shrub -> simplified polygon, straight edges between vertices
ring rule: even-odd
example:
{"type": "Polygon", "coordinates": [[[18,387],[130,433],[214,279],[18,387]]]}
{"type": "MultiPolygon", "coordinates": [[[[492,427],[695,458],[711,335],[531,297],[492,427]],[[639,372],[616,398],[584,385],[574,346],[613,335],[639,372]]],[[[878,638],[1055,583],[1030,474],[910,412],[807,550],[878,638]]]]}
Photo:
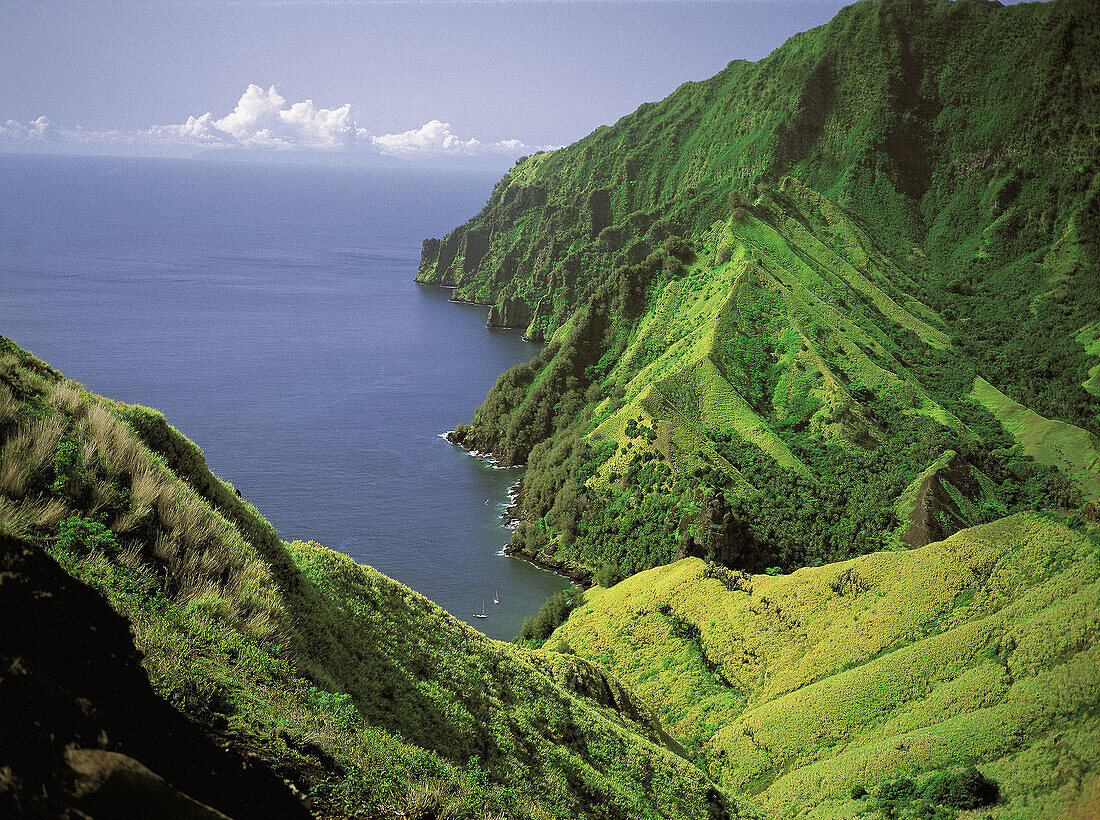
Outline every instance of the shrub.
{"type": "Polygon", "coordinates": [[[915,782],[908,778],[899,778],[899,779],[882,783],[875,795],[875,805],[886,817],[895,817],[899,808],[904,806],[911,802],[916,793],[917,788],[915,782]]]}
{"type": "Polygon", "coordinates": [[[594,581],[599,587],[608,588],[613,586],[625,578],[625,574],[622,568],[619,564],[611,563],[606,563],[599,568],[594,576],[594,581]]]}
{"type": "Polygon", "coordinates": [[[84,552],[95,550],[101,550],[108,553],[117,552],[119,546],[114,534],[98,521],[82,517],[77,513],[59,522],[59,535],[56,545],[58,549],[69,551],[84,552]]]}
{"type": "Polygon", "coordinates": [[[560,654],[576,654],[573,649],[564,639],[560,639],[555,647],[555,651],[560,654]]]}
{"type": "Polygon", "coordinates": [[[921,786],[920,797],[927,801],[962,810],[968,810],[996,803],[999,798],[999,787],[996,782],[986,777],[972,765],[961,772],[942,772],[934,775],[921,786]]]}
{"type": "Polygon", "coordinates": [[[545,602],[535,616],[529,617],[525,620],[521,629],[521,638],[526,641],[541,643],[546,641],[558,626],[566,621],[570,613],[579,601],[579,591],[574,588],[557,593],[545,602]]]}
{"type": "Polygon", "coordinates": [[[912,817],[916,820],[955,820],[956,815],[954,811],[920,800],[912,810],[912,817]]]}
{"type": "Polygon", "coordinates": [[[52,462],[54,477],[50,490],[57,495],[64,492],[80,466],[82,448],[74,439],[66,438],[58,442],[52,462]]]}
{"type": "Polygon", "coordinates": [[[675,258],[684,263],[689,263],[695,260],[695,251],[691,244],[681,237],[677,236],[672,236],[666,241],[665,248],[670,255],[675,258]]]}

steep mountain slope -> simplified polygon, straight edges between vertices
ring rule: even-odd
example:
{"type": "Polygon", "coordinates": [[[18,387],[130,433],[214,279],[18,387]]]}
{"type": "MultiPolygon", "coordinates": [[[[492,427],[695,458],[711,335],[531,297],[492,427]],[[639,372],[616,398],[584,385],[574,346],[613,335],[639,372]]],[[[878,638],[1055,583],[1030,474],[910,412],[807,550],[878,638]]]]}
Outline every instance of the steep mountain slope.
{"type": "Polygon", "coordinates": [[[927,304],[927,292],[877,244],[866,227],[825,197],[788,178],[694,240],[687,262],[669,254],[621,270],[625,279],[656,266],[645,292],[628,295],[613,281],[572,317],[541,359],[505,373],[469,427],[459,426],[451,438],[516,459],[530,457],[522,504],[528,521],[518,529],[511,547],[541,561],[623,566],[627,573],[693,553],[739,568],[796,567],[886,548],[915,546],[1029,505],[1072,506],[1094,496],[1100,472],[1095,439],[1090,432],[1031,414],[1013,423],[977,384],[987,384],[946,331],[950,325],[927,304]]]}
{"type": "Polygon", "coordinates": [[[903,775],[919,782],[931,773],[975,764],[999,786],[1000,799],[982,817],[1061,817],[1076,804],[1087,810],[1100,776],[1100,532],[1094,524],[1089,538],[1049,519],[1029,513],[966,530],[946,540],[907,552],[875,554],[775,578],[734,573],[693,558],[642,573],[607,590],[594,589],[547,645],[565,643],[580,656],[602,662],[653,706],[674,736],[695,752],[725,788],[755,796],[777,817],[845,817],[866,811],[867,798],[853,796],[853,788],[876,793],[882,784],[903,775]]]}
{"type": "MultiPolygon", "coordinates": [[[[271,526],[228,485],[211,474],[198,448],[151,410],[111,402],[87,392],[6,339],[0,341],[0,536],[36,553],[46,552],[72,577],[98,591],[116,611],[129,617],[153,691],[185,714],[227,739],[233,747],[268,761],[276,773],[310,796],[316,816],[427,817],[478,817],[503,810],[516,817],[731,817],[739,811],[660,729],[649,709],[597,665],[490,641],[403,586],[318,545],[280,542],[271,526]]],[[[10,771],[21,771],[20,749],[6,749],[10,771]]]]}
{"type": "Polygon", "coordinates": [[[878,228],[892,250],[905,254],[913,244],[924,249],[939,277],[964,284],[1004,268],[1002,285],[1040,293],[1053,286],[1073,288],[1074,271],[1096,234],[1097,204],[1097,18],[1094,4],[1083,2],[1032,3],[1006,8],[995,2],[859,2],[842,10],[828,25],[796,36],[759,63],[735,62],[709,81],[685,84],[666,100],[650,104],[564,149],[523,160],[499,183],[482,213],[441,241],[427,241],[418,279],[457,285],[456,297],[494,304],[490,322],[526,326],[532,338],[548,338],[617,261],[639,262],[670,233],[693,236],[725,216],[729,194],[792,175],[878,228]],[[1062,259],[1045,259],[1039,281],[1028,281],[1036,266],[1013,264],[1031,252],[1040,260],[1052,251],[1062,259]]]}
{"type": "MultiPolygon", "coordinates": [[[[1094,4],[1062,0],[1007,7],[985,2],[862,0],[756,63],[735,62],[711,80],[689,85],[570,146],[518,162],[472,221],[424,247],[418,281],[455,286],[455,297],[491,304],[489,323],[521,327],[548,345],[537,358],[502,375],[470,424],[456,427],[451,440],[527,465],[511,551],[599,582],[544,645],[602,662],[629,682],[711,775],[733,792],[754,795],[775,817],[952,817],[962,808],[990,817],[1091,816],[1100,790],[1100,671],[1096,622],[1100,406],[1096,383],[1100,297],[1100,17],[1094,4]]],[[[526,642],[538,646],[569,608],[525,626],[526,642]]]]}
{"type": "Polygon", "coordinates": [[[710,81],[689,85],[564,149],[524,159],[498,184],[482,213],[441,240],[426,240],[417,280],[456,286],[455,297],[492,303],[489,323],[518,326],[549,344],[538,358],[503,375],[470,424],[457,427],[451,439],[529,466],[513,550],[564,568],[621,565],[627,573],[689,554],[711,555],[735,568],[797,567],[893,546],[912,546],[1031,505],[1071,507],[1095,496],[1100,467],[1095,460],[1100,404],[1091,386],[1100,298],[1099,18],[1093,4],[1065,0],[1008,7],[982,2],[862,0],[819,29],[796,36],[759,63],[734,63],[710,81]],[[974,384],[989,384],[1028,411],[1007,415],[974,384]]]}

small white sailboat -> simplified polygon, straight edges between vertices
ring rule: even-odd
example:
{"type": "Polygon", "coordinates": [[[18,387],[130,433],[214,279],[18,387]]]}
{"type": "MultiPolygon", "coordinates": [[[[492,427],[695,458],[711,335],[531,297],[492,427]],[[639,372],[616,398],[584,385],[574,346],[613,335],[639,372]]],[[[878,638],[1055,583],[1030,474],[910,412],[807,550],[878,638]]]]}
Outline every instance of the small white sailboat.
{"type": "Polygon", "coordinates": [[[496,604],[494,605],[499,604],[499,589],[498,589],[493,599],[493,603],[496,604]]]}
{"type": "Polygon", "coordinates": [[[485,605],[483,601],[483,607],[481,613],[475,613],[474,616],[476,618],[487,618],[487,615],[485,611],[485,605]]]}

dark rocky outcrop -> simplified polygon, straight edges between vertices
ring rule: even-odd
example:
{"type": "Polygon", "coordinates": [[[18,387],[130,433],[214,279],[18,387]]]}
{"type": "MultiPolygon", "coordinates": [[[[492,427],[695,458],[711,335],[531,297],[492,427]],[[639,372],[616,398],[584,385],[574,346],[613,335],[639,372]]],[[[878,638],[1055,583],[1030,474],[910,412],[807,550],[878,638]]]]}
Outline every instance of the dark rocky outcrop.
{"type": "Polygon", "coordinates": [[[759,549],[746,524],[735,515],[730,504],[723,494],[719,493],[696,515],[695,520],[685,519],[681,526],[681,539],[674,560],[679,560],[686,557],[698,557],[730,568],[756,570],[760,569],[759,549]]]}

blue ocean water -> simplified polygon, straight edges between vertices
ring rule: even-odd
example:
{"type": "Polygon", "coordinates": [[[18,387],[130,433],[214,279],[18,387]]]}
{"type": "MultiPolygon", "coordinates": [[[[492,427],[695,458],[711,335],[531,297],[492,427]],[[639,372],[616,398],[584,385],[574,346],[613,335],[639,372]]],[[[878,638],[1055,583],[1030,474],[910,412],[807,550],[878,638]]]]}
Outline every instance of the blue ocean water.
{"type": "Polygon", "coordinates": [[[168,420],[201,446],[213,471],[230,481],[272,522],[283,539],[315,540],[374,566],[495,638],[509,639],[548,596],[567,585],[564,579],[498,553],[510,535],[500,525],[500,508],[520,471],[495,469],[447,443],[438,434],[469,418],[501,372],[538,352],[515,332],[487,330],[485,308],[449,303],[447,291],[413,283],[422,238],[442,235],[482,207],[497,177],[491,173],[364,169],[202,161],[0,155],[0,331],[94,392],[163,410],[168,420]],[[486,604],[489,618],[472,618],[486,604]]]}

